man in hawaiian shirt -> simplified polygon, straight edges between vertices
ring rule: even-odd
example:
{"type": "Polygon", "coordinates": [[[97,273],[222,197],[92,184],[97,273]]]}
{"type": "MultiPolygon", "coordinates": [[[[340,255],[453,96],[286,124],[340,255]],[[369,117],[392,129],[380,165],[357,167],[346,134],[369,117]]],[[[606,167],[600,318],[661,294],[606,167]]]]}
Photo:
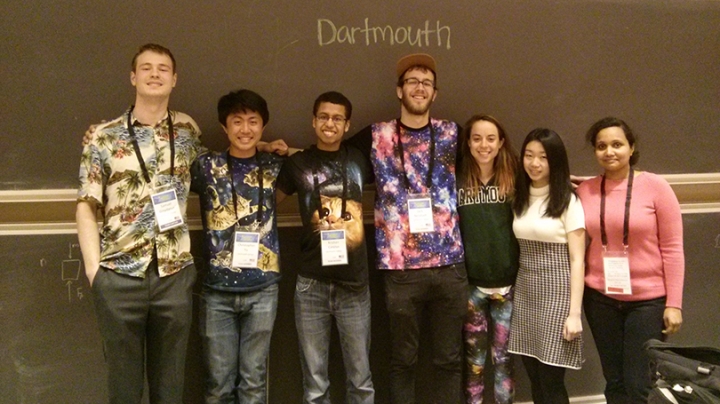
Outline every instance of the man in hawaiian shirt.
{"type": "Polygon", "coordinates": [[[108,389],[111,403],[140,403],[143,393],[144,379],[147,374],[150,403],[182,403],[185,358],[192,314],[192,287],[196,276],[186,218],[186,206],[190,182],[190,165],[195,160],[200,142],[200,132],[195,122],[187,114],[168,110],[169,96],[177,81],[175,60],[168,49],[156,44],[148,44],[141,47],[133,59],[130,80],[136,91],[135,103],[119,117],[98,127],[84,148],[81,160],[76,218],[86,274],[93,290],[97,317],[108,367],[108,389]],[[103,214],[103,226],[98,233],[96,214],[99,208],[103,214]]]}

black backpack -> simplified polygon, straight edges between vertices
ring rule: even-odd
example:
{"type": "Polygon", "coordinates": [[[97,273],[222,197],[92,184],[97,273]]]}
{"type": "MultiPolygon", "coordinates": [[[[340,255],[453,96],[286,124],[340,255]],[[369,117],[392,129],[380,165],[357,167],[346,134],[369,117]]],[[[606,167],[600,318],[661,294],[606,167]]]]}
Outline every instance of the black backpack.
{"type": "Polygon", "coordinates": [[[653,339],[645,342],[645,348],[650,358],[650,366],[655,382],[654,386],[649,396],[648,404],[663,404],[667,403],[682,404],[720,404],[720,348],[685,346],[670,344],[653,339]]]}

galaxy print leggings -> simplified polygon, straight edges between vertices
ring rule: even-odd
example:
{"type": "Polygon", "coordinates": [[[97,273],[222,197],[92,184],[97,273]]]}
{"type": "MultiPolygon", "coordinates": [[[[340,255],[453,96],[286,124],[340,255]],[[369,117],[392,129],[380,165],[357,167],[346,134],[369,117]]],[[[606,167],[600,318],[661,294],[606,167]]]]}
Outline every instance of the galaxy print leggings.
{"type": "Polygon", "coordinates": [[[512,373],[512,359],[507,351],[509,338],[510,322],[512,312],[514,287],[505,295],[495,293],[490,295],[471,285],[468,306],[468,311],[464,327],[463,337],[465,345],[466,377],[465,384],[466,402],[470,404],[478,404],[483,402],[485,368],[491,370],[494,381],[494,391],[495,403],[500,404],[512,403],[514,392],[514,381],[512,373]],[[492,365],[486,366],[487,349],[491,350],[492,365]]]}

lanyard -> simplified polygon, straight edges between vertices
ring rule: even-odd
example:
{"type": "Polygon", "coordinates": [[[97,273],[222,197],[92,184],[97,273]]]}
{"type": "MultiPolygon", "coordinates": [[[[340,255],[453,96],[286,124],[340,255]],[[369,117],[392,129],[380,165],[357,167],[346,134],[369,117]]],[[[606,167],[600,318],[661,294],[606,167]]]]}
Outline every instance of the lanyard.
{"type": "MultiPolygon", "coordinates": [[[[634,174],[633,168],[631,167],[629,172],[626,197],[623,230],[623,245],[626,251],[628,247],[629,225],[630,209],[631,197],[634,174]]],[[[605,176],[604,174],[601,183],[601,207],[600,218],[601,234],[603,249],[607,250],[608,241],[605,226],[605,202],[606,198],[605,185],[605,176]]]]}
{"type": "MultiPolygon", "coordinates": [[[[263,185],[264,176],[262,166],[256,150],[255,157],[255,161],[258,168],[258,188],[259,186],[258,195],[258,209],[256,213],[257,223],[262,223],[262,217],[264,201],[264,183],[263,185]]],[[[227,160],[230,179],[233,205],[237,222],[239,223],[239,219],[237,209],[237,196],[234,184],[234,172],[232,164],[232,158],[227,151],[227,160]]]]}
{"type": "MultiPolygon", "coordinates": [[[[127,125],[129,134],[132,140],[133,147],[144,177],[146,183],[150,184],[150,177],[143,158],[140,149],[134,129],[132,120],[131,119],[131,114],[134,108],[134,105],[130,107],[127,116],[127,125]]],[[[174,129],[171,117],[170,110],[168,109],[167,115],[168,130],[168,134],[170,146],[171,156],[170,162],[171,166],[170,174],[174,177],[174,162],[175,158],[174,129]]]]}
{"type": "MultiPolygon", "coordinates": [[[[342,145],[341,147],[342,172],[342,180],[343,178],[342,187],[341,212],[343,220],[349,220],[350,218],[346,211],[347,191],[347,163],[348,153],[346,146],[342,145]],[[344,157],[342,157],[343,151],[344,153],[344,157]]],[[[318,159],[315,159],[314,163],[312,166],[314,189],[318,194],[318,213],[320,220],[329,215],[330,211],[324,212],[321,208],[321,194],[319,184],[318,173],[319,169],[318,164],[318,159]]]]}
{"type": "MultiPolygon", "coordinates": [[[[430,140],[429,163],[426,181],[425,182],[425,188],[429,193],[432,183],[432,177],[435,161],[435,132],[432,124],[432,120],[430,120],[430,140]]],[[[398,118],[396,121],[396,132],[398,135],[398,143],[401,163],[404,174],[404,180],[406,189],[410,192],[410,186],[405,167],[404,153],[404,149],[401,137],[401,126],[398,118]]]]}

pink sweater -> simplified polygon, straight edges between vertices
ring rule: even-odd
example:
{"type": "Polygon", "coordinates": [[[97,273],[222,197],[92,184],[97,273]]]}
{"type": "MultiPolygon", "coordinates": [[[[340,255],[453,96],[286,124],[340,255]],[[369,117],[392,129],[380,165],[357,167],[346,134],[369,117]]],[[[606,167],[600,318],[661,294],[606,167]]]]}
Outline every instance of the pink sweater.
{"type": "MultiPolygon", "coordinates": [[[[660,176],[646,172],[635,174],[632,192],[629,226],[629,251],[631,274],[632,295],[608,295],[616,300],[627,301],[647,300],[667,296],[666,307],[682,308],[682,299],[684,276],[684,263],[682,219],[679,203],[669,184],[660,176]]],[[[587,234],[590,241],[586,254],[586,270],[585,285],[604,293],[604,278],[600,224],[601,177],[596,177],[582,183],[577,190],[584,208],[587,234]]],[[[605,221],[609,251],[622,251],[623,227],[627,180],[606,180],[606,200],[605,221]]]]}

